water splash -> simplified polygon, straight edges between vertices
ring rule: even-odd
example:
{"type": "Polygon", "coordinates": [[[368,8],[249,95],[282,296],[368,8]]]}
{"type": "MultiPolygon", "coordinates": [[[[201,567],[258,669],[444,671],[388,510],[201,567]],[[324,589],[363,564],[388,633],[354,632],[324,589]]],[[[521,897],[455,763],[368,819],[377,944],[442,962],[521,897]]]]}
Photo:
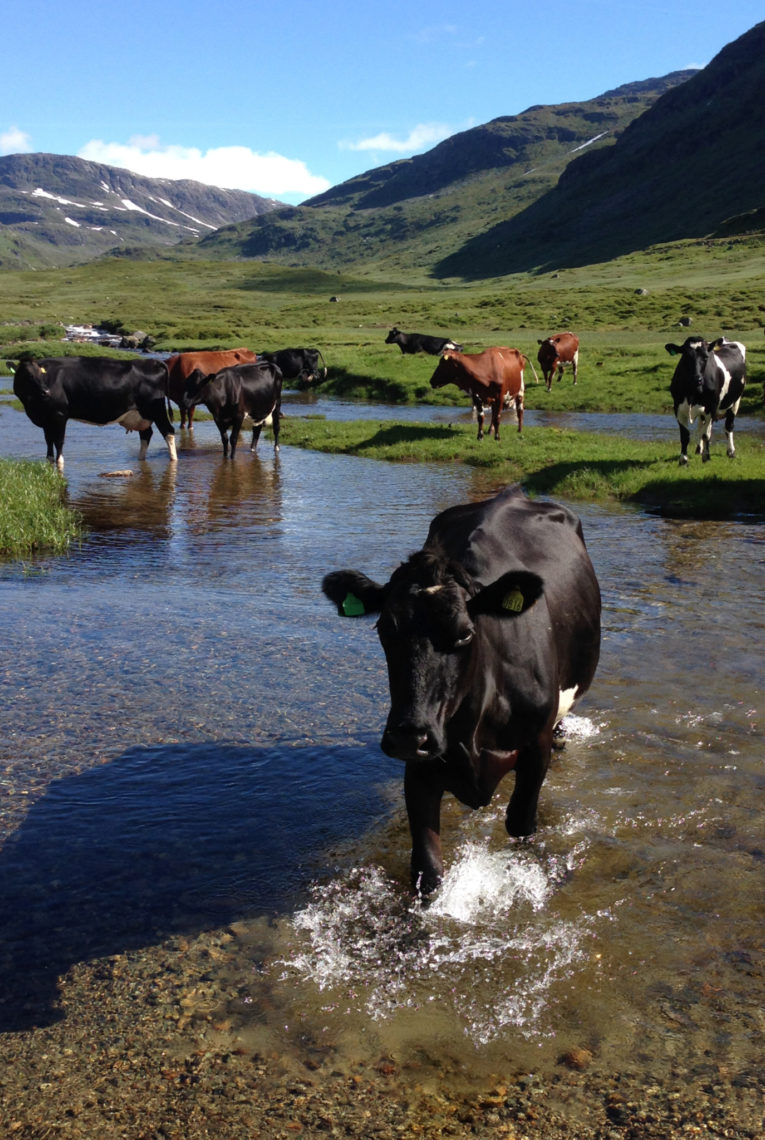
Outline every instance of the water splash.
{"type": "Polygon", "coordinates": [[[553,1032],[546,1020],[551,990],[589,956],[587,945],[593,934],[593,922],[580,915],[565,919],[556,913],[555,896],[587,851],[583,840],[562,855],[546,851],[541,845],[514,846],[493,852],[486,843],[463,843],[437,895],[426,908],[414,901],[378,867],[358,868],[333,882],[315,887],[311,902],[293,917],[297,945],[280,965],[332,994],[332,1004],[377,1020],[392,1020],[399,1011],[437,1007],[477,1045],[488,1043],[509,1026],[529,1037],[546,1036],[553,1032]]]}

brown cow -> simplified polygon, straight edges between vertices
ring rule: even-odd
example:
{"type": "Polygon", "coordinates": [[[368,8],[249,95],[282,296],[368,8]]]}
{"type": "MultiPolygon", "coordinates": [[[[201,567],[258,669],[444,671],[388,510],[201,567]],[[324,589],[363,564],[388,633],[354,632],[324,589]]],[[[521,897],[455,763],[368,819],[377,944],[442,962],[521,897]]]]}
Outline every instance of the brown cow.
{"type": "Polygon", "coordinates": [[[499,441],[499,430],[502,407],[505,399],[514,398],[517,413],[519,434],[522,430],[523,418],[524,382],[523,372],[527,359],[517,348],[492,347],[480,353],[468,354],[448,351],[444,353],[430,381],[431,387],[440,388],[452,382],[471,396],[478,420],[478,441],[483,438],[484,405],[491,407],[491,423],[487,433],[494,431],[495,439],[499,441]]]}
{"type": "Polygon", "coordinates": [[[181,412],[181,428],[185,427],[188,418],[188,429],[193,431],[193,420],[194,408],[190,407],[187,412],[181,404],[187,380],[196,369],[200,370],[205,375],[215,374],[222,369],[240,363],[250,363],[256,361],[256,353],[244,347],[230,350],[189,352],[174,354],[166,361],[169,375],[168,390],[169,398],[180,406],[181,412]]]}
{"type": "Polygon", "coordinates": [[[559,381],[562,377],[565,365],[571,364],[573,372],[573,384],[577,384],[578,359],[579,339],[570,332],[563,332],[539,341],[538,360],[543,372],[547,391],[551,391],[552,381],[556,373],[559,381]]]}

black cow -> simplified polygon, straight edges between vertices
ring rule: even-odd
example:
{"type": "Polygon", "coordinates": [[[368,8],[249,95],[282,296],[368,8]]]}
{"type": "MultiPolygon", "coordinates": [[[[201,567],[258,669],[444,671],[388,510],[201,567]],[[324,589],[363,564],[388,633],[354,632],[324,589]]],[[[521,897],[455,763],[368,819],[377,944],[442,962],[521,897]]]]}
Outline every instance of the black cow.
{"type": "Polygon", "coordinates": [[[331,572],[323,579],[322,590],[346,617],[379,612],[377,627],[388,665],[391,706],[381,744],[384,752],[405,762],[405,796],[413,844],[412,885],[425,894],[433,890],[441,880],[440,801],[446,790],[473,809],[488,804],[503,775],[515,768],[515,785],[505,819],[510,836],[527,836],[535,832],[538,795],[549,764],[555,727],[591,683],[600,653],[600,591],[577,517],[562,505],[529,500],[516,485],[487,501],[448,508],[432,521],[425,544],[382,587],[358,571],[331,572]]]}
{"type": "Polygon", "coordinates": [[[390,330],[385,340],[385,344],[398,344],[402,353],[407,354],[424,353],[440,356],[446,350],[461,352],[463,347],[450,338],[435,337],[425,334],[402,332],[395,327],[390,330]]]}
{"type": "Polygon", "coordinates": [[[270,423],[273,431],[275,452],[279,450],[279,430],[282,384],[282,373],[273,363],[260,360],[254,363],[240,364],[225,368],[207,377],[198,369],[188,378],[180,406],[186,410],[203,402],[212,414],[221,436],[224,456],[234,459],[237,442],[245,417],[249,417],[253,423],[251,451],[255,450],[264,424],[270,423]]]}
{"type": "Polygon", "coordinates": [[[683,345],[665,344],[666,351],[673,356],[680,356],[670,386],[675,415],[679,425],[681,448],[680,465],[688,464],[687,450],[690,437],[690,429],[697,415],[699,420],[699,440],[696,450],[704,463],[710,459],[710,441],[713,422],[724,415],[728,457],[735,458],[735,449],[733,435],[735,417],[738,411],[746,380],[746,349],[742,343],[721,338],[711,343],[697,336],[687,338],[683,345]]]}
{"type": "Polygon", "coordinates": [[[274,364],[281,370],[283,381],[290,381],[297,380],[304,383],[318,383],[326,379],[327,369],[323,356],[319,349],[299,348],[289,348],[270,352],[259,352],[257,358],[274,364]],[[321,357],[322,369],[320,373],[319,362],[321,357]]]}
{"type": "Polygon", "coordinates": [[[128,430],[138,430],[141,441],[139,459],[144,460],[152,433],[152,425],[156,425],[166,442],[171,462],[177,460],[174,432],[168,413],[168,369],[163,361],[146,358],[124,361],[107,358],[70,356],[37,360],[25,357],[17,363],[8,360],[8,366],[14,373],[14,393],[21,402],[30,420],[44,431],[47,447],[47,457],[63,470],[63,450],[67,421],[73,419],[100,425],[118,422],[128,430]]]}

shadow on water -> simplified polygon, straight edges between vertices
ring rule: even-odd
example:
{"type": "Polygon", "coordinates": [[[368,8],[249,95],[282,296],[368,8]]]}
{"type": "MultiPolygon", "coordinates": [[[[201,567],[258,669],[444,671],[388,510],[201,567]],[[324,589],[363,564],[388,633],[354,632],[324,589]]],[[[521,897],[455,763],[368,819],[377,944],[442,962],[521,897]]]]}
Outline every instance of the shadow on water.
{"type": "Polygon", "coordinates": [[[135,950],[174,934],[189,934],[257,914],[280,914],[293,908],[326,858],[326,847],[348,836],[350,818],[366,826],[383,811],[382,795],[375,792],[374,750],[357,747],[236,747],[220,743],[132,749],[108,764],[53,782],[0,853],[0,912],[4,917],[0,954],[0,1032],[50,1024],[61,1017],[56,980],[78,961],[135,950]],[[362,764],[366,778],[357,779],[362,764]]]}

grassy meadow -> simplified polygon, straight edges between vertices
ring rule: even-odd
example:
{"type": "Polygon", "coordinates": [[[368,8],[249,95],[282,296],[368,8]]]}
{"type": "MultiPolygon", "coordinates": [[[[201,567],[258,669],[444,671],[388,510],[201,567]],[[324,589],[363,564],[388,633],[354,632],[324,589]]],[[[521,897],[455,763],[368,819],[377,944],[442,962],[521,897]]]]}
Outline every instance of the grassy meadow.
{"type": "MultiPolygon", "coordinates": [[[[330,372],[323,393],[368,401],[465,405],[468,399],[454,387],[434,392],[429,386],[435,358],[404,355],[384,342],[389,327],[450,335],[472,352],[498,343],[520,348],[536,367],[537,339],[570,328],[580,336],[580,380],[574,388],[569,374],[548,393],[527,369],[526,407],[570,411],[672,414],[668,388],[674,365],[663,345],[683,341],[689,332],[740,339],[747,345],[749,379],[740,415],[762,417],[765,374],[765,243],[752,237],[674,243],[598,265],[541,274],[522,274],[467,284],[457,280],[435,282],[417,270],[394,279],[375,275],[374,265],[356,274],[292,268],[253,261],[203,261],[171,252],[145,262],[110,257],[78,268],[0,273],[0,373],[8,373],[5,362],[28,350],[42,356],[70,353],[123,354],[62,343],[51,333],[59,325],[119,322],[126,331],[143,330],[165,351],[245,345],[258,351],[301,345],[321,348],[330,372]]],[[[369,424],[336,425],[290,417],[284,423],[286,443],[401,461],[455,460],[499,467],[534,491],[584,498],[633,499],[685,513],[721,515],[762,510],[765,464],[759,443],[737,436],[738,460],[727,461],[720,425],[713,431],[712,462],[679,469],[676,446],[633,443],[622,438],[527,428],[521,441],[508,421],[500,445],[488,439],[478,446],[472,428],[389,426],[371,431],[369,424]]]]}

